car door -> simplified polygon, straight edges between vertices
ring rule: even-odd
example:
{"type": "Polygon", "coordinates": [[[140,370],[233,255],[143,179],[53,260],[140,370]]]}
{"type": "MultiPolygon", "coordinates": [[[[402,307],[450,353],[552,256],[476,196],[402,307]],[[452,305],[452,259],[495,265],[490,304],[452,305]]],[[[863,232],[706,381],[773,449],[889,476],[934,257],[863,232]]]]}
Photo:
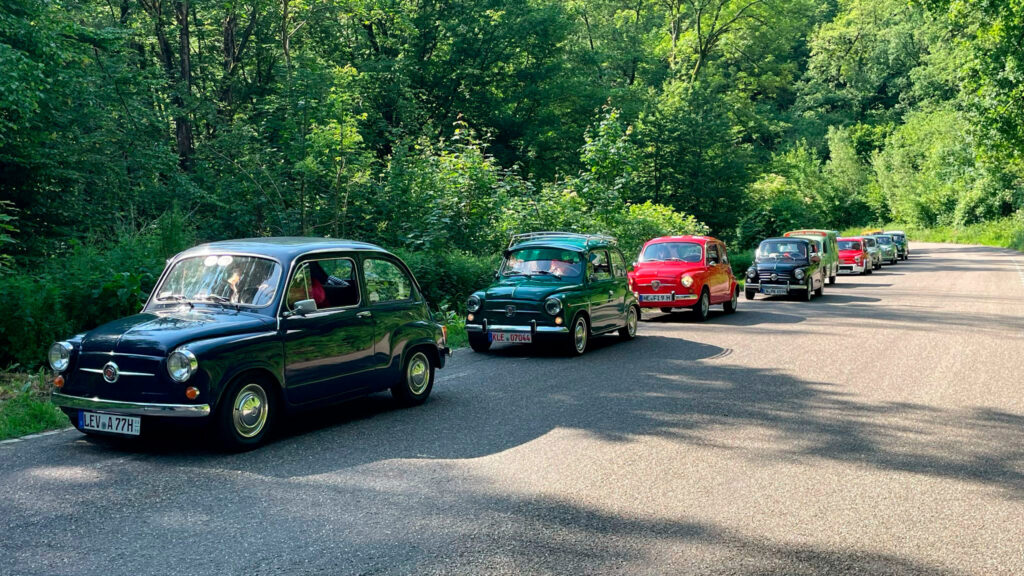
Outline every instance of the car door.
{"type": "Polygon", "coordinates": [[[298,265],[290,278],[282,309],[280,332],[283,341],[285,382],[289,401],[296,404],[347,394],[365,387],[365,374],[372,366],[374,326],[361,293],[355,259],[347,254],[306,260],[298,265]],[[316,310],[305,313],[297,312],[298,301],[317,302],[316,310]]]}
{"type": "Polygon", "coordinates": [[[597,333],[609,330],[616,326],[618,315],[615,303],[616,289],[607,249],[599,249],[588,252],[588,274],[592,330],[597,333]]]}
{"type": "Polygon", "coordinates": [[[614,300],[616,316],[616,326],[620,326],[625,325],[625,318],[627,310],[627,302],[630,292],[628,278],[628,270],[623,256],[619,250],[613,248],[609,250],[614,286],[614,300]]]}
{"type": "MultiPolygon", "coordinates": [[[[422,298],[404,267],[394,260],[382,254],[364,256],[362,264],[362,268],[369,310],[374,320],[373,366],[378,370],[390,367],[393,361],[401,352],[403,343],[397,340],[398,333],[402,327],[418,320],[421,316],[420,310],[423,305],[422,298]]],[[[390,383],[385,379],[381,381],[383,387],[390,383]]]]}
{"type": "Polygon", "coordinates": [[[721,251],[718,244],[714,242],[707,242],[705,252],[705,264],[707,269],[706,278],[706,284],[709,291],[710,301],[715,303],[721,302],[725,297],[727,278],[724,272],[724,266],[722,263],[721,251]]]}

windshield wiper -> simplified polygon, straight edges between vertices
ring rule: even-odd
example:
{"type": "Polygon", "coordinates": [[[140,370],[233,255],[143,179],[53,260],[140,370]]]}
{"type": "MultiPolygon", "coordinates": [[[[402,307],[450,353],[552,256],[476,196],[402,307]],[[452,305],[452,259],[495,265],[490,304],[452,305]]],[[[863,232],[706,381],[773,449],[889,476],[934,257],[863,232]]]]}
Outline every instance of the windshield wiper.
{"type": "Polygon", "coordinates": [[[561,279],[562,277],[561,275],[553,272],[542,270],[538,270],[534,272],[534,275],[549,275],[554,277],[557,279],[561,279]]]}
{"type": "Polygon", "coordinates": [[[179,303],[187,303],[190,307],[190,308],[194,309],[194,305],[192,301],[187,298],[183,295],[179,294],[175,294],[173,295],[163,296],[155,298],[158,301],[165,301],[172,300],[179,303]]]}
{"type": "MultiPolygon", "coordinates": [[[[224,310],[228,308],[227,304],[232,304],[230,299],[226,297],[216,294],[207,294],[204,299],[205,300],[221,305],[224,310]]],[[[240,308],[237,303],[233,303],[236,311],[240,311],[240,308]]]]}
{"type": "Polygon", "coordinates": [[[528,276],[530,275],[524,272],[514,271],[503,272],[502,276],[506,277],[517,276],[528,276]]]}

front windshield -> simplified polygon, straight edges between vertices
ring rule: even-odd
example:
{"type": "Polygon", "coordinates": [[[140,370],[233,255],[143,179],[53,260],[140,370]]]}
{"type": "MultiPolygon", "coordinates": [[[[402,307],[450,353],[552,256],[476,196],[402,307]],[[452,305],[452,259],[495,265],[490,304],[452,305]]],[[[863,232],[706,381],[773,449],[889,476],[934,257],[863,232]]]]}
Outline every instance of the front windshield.
{"type": "Polygon", "coordinates": [[[838,244],[839,250],[854,250],[858,251],[862,250],[862,244],[858,241],[839,241],[838,244]]]}
{"type": "Polygon", "coordinates": [[[702,261],[702,248],[700,244],[692,242],[661,242],[654,244],[648,245],[639,258],[639,262],[681,261],[682,262],[697,263],[702,261]]]}
{"type": "Polygon", "coordinates": [[[797,259],[807,258],[807,244],[801,241],[781,240],[768,240],[761,243],[758,249],[758,258],[774,258],[797,259]]]}
{"type": "Polygon", "coordinates": [[[230,303],[244,306],[263,307],[271,303],[277,290],[281,275],[281,265],[271,260],[257,257],[216,254],[185,258],[175,263],[155,292],[154,303],[161,304],[175,302],[212,302],[222,304],[230,303]]]}
{"type": "Polygon", "coordinates": [[[887,245],[892,243],[892,238],[887,236],[878,236],[877,239],[879,244],[887,245]]]}
{"type": "Polygon", "coordinates": [[[583,261],[580,253],[569,250],[550,248],[526,248],[511,252],[507,257],[502,267],[501,275],[505,277],[518,276],[550,276],[558,278],[581,276],[583,269],[583,261]]]}
{"type": "Polygon", "coordinates": [[[898,243],[902,243],[906,240],[904,235],[896,234],[893,235],[892,236],[893,240],[898,243]]]}

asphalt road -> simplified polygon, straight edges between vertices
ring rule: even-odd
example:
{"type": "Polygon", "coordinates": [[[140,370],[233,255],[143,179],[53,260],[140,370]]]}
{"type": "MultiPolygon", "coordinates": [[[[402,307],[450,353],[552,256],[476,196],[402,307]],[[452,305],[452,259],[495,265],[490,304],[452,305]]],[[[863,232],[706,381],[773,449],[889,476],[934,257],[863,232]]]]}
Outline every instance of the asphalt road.
{"type": "Polygon", "coordinates": [[[658,314],[645,319],[635,342],[604,338],[584,358],[570,359],[517,347],[499,348],[486,356],[460,350],[441,374],[430,401],[422,407],[398,411],[383,394],[300,419],[281,440],[255,452],[229,456],[202,449],[203,437],[185,436],[160,444],[99,443],[72,431],[0,446],[0,574],[55,574],[630,574],[1024,574],[1024,255],[991,248],[913,243],[911,260],[864,277],[843,277],[810,304],[780,300],[742,301],[735,316],[715,312],[706,324],[658,314]]]}

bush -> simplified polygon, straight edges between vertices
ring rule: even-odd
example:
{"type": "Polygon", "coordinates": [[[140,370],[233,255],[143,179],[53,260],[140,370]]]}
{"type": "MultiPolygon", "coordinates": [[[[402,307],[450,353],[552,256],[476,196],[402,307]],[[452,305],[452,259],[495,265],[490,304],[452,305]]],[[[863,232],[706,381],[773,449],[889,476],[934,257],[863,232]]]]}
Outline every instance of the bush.
{"type": "Polygon", "coordinates": [[[500,263],[500,255],[484,256],[476,256],[457,251],[445,252],[415,252],[400,250],[395,253],[403,259],[412,271],[431,305],[439,308],[446,307],[459,312],[464,312],[465,301],[471,293],[488,285],[493,281],[493,275],[500,263]]]}

